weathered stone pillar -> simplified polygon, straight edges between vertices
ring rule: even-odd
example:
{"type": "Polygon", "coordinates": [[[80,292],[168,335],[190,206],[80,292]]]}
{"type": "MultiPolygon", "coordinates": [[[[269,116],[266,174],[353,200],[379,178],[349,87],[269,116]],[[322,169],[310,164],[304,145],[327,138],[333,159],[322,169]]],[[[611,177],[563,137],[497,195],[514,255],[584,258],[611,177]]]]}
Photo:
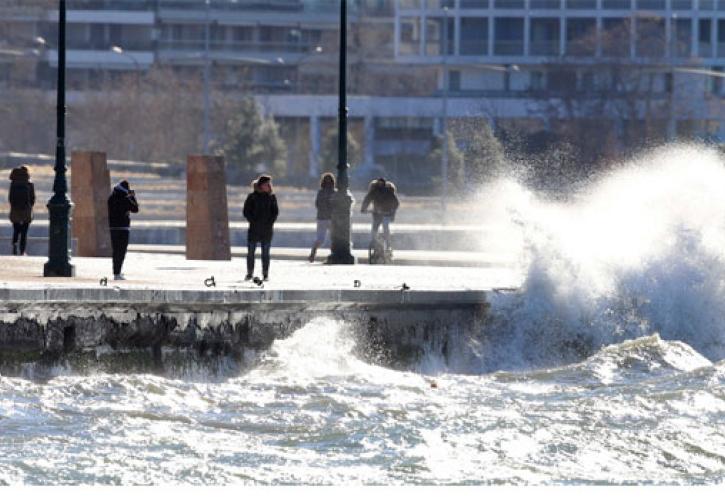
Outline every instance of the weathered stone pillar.
{"type": "Polygon", "coordinates": [[[231,260],[231,255],[224,157],[189,155],[187,162],[187,214],[186,237],[186,259],[191,260],[231,260]]]}
{"type": "Polygon", "coordinates": [[[83,257],[108,257],[112,255],[108,222],[108,213],[107,202],[111,188],[110,173],[107,167],[107,161],[106,154],[102,152],[84,151],[73,151],[71,157],[71,196],[75,205],[73,210],[72,227],[73,237],[77,239],[77,255],[83,257]]]}

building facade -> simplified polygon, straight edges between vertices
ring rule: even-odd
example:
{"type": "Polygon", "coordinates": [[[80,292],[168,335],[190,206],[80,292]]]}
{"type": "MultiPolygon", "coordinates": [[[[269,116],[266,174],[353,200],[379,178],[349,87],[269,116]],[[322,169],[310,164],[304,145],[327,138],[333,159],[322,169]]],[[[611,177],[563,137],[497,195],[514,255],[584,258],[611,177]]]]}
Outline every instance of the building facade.
{"type": "MultiPolygon", "coordinates": [[[[521,122],[530,128],[554,129],[562,121],[607,118],[619,142],[634,134],[632,124],[651,121],[667,136],[694,136],[720,140],[725,136],[721,73],[725,65],[725,0],[354,0],[351,18],[351,81],[350,118],[363,146],[362,163],[367,167],[381,165],[394,174],[405,175],[429,152],[435,137],[449,120],[485,119],[496,128],[521,122]]],[[[70,0],[68,18],[68,84],[77,94],[104,88],[122,75],[161,66],[198,75],[209,61],[215,87],[225,92],[256,95],[259,102],[282,123],[294,124],[295,162],[303,161],[310,176],[333,166],[319,164],[322,137],[336,116],[338,0],[70,0]]],[[[57,14],[41,2],[38,8],[3,12],[0,38],[0,84],[26,83],[50,89],[55,85],[57,14]],[[18,49],[35,62],[30,67],[16,64],[18,49]]]]}

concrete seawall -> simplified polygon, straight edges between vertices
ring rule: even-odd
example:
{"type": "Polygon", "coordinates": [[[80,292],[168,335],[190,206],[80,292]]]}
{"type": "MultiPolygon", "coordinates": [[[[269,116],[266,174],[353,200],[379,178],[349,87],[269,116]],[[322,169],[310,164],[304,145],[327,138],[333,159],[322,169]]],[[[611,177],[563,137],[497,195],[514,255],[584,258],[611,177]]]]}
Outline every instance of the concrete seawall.
{"type": "Polygon", "coordinates": [[[77,373],[94,372],[143,372],[182,376],[201,371],[219,376],[233,375],[250,364],[276,340],[285,338],[313,319],[322,317],[343,321],[355,336],[359,355],[369,361],[392,367],[410,366],[429,353],[446,358],[461,339],[481,331],[485,324],[488,309],[485,291],[301,290],[126,290],[90,288],[0,289],[0,374],[44,378],[65,368],[77,373]]]}

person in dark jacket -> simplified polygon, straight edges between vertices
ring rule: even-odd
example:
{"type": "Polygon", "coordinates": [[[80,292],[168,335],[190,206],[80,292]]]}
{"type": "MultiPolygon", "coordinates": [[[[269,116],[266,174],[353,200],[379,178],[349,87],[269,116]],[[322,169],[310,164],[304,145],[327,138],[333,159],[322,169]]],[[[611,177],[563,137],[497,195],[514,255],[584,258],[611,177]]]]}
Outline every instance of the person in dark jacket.
{"type": "Polygon", "coordinates": [[[278,217],[279,211],[276,197],[273,193],[271,176],[263,175],[252,183],[253,192],[246,198],[243,211],[244,216],[249,223],[248,236],[247,271],[245,280],[251,280],[254,272],[256,246],[260,243],[262,250],[262,257],[263,277],[266,282],[269,278],[270,256],[273,233],[273,226],[278,217]]]}
{"type": "Polygon", "coordinates": [[[108,200],[108,205],[109,225],[111,238],[113,257],[113,272],[115,280],[125,280],[122,270],[128,247],[130,234],[130,213],[139,213],[139,207],[134,191],[130,189],[128,181],[124,180],[114,187],[111,195],[108,200]]]}
{"type": "Polygon", "coordinates": [[[32,213],[35,202],[35,195],[34,186],[30,179],[29,171],[25,165],[12,170],[10,176],[11,185],[9,189],[8,200],[10,204],[10,212],[9,217],[13,227],[12,251],[13,255],[25,255],[27,240],[27,235],[32,219],[32,213]]]}
{"type": "Polygon", "coordinates": [[[309,258],[310,263],[314,262],[317,250],[323,245],[330,230],[331,224],[336,182],[334,174],[328,172],[322,175],[321,180],[320,188],[317,194],[315,203],[317,211],[317,218],[316,239],[313,244],[309,258]]]}
{"type": "Polygon", "coordinates": [[[368,192],[362,203],[361,212],[365,214],[372,203],[373,208],[372,212],[373,218],[371,232],[371,244],[375,239],[381,224],[383,225],[383,235],[387,251],[391,248],[390,223],[394,221],[399,204],[395,185],[382,177],[371,182],[369,186],[368,192]]]}

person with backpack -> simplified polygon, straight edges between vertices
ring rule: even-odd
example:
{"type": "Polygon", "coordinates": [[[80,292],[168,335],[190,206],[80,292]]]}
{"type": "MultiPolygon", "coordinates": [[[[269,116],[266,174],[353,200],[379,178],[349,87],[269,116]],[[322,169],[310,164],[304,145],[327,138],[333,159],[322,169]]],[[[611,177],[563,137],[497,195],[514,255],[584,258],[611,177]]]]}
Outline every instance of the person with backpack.
{"type": "Polygon", "coordinates": [[[315,203],[317,211],[317,216],[316,239],[312,247],[308,261],[314,263],[317,250],[323,245],[330,230],[336,186],[335,176],[330,172],[322,174],[320,188],[317,194],[315,203]]]}
{"type": "Polygon", "coordinates": [[[30,225],[32,221],[32,213],[35,202],[35,195],[34,186],[30,179],[29,170],[25,165],[12,170],[10,176],[10,185],[8,198],[10,205],[10,212],[9,217],[13,227],[12,250],[12,255],[26,255],[27,236],[30,225]]]}
{"type": "Polygon", "coordinates": [[[127,180],[123,180],[114,187],[111,195],[108,200],[109,229],[110,229],[113,259],[113,268],[114,280],[124,280],[126,279],[122,272],[123,265],[126,255],[130,237],[130,213],[139,213],[139,206],[135,195],[135,191],[131,190],[127,180]]]}
{"type": "Polygon", "coordinates": [[[378,231],[381,225],[383,226],[383,236],[386,251],[391,250],[391,242],[390,223],[394,221],[399,204],[395,185],[382,177],[371,182],[369,186],[368,192],[362,203],[361,210],[363,214],[367,212],[369,206],[372,204],[373,208],[372,212],[371,245],[372,246],[377,236],[378,231]]]}
{"type": "Polygon", "coordinates": [[[268,281],[271,256],[271,244],[273,236],[273,226],[277,219],[279,212],[277,200],[272,187],[272,178],[267,175],[262,175],[252,183],[253,192],[248,195],[245,201],[243,211],[244,216],[249,223],[248,236],[247,271],[245,280],[252,280],[255,264],[255,256],[257,245],[261,245],[263,276],[264,281],[268,281]]]}

